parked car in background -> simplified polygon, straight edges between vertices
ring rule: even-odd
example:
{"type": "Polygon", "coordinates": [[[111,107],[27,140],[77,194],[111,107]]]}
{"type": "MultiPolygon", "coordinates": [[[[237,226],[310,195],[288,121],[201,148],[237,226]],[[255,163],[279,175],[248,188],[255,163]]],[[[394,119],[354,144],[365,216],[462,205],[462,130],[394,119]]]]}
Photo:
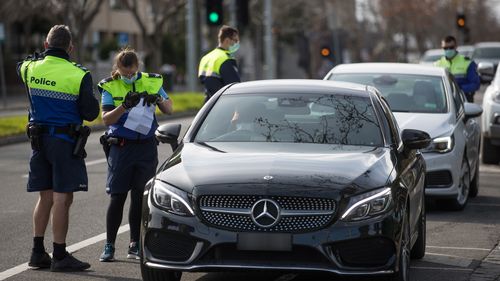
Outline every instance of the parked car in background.
{"type": "Polygon", "coordinates": [[[484,111],[482,118],[482,161],[486,164],[498,164],[500,161],[500,68],[497,68],[494,80],[492,82],[487,88],[484,93],[482,106],[484,111]]]}
{"type": "Polygon", "coordinates": [[[283,270],[320,271],[344,275],[392,275],[393,280],[409,280],[410,257],[421,258],[425,253],[425,211],[424,196],[425,162],[418,149],[428,146],[430,139],[426,132],[408,129],[400,132],[391,111],[376,89],[362,85],[315,80],[269,80],[233,84],[219,90],[199,112],[178,146],[180,124],[166,124],[158,128],[157,136],[160,141],[172,144],[174,152],[161,167],[156,177],[147,184],[144,195],[141,237],[142,245],[141,269],[143,280],[180,280],[182,271],[265,270],[283,270]]]}
{"type": "Polygon", "coordinates": [[[482,62],[492,63],[496,72],[500,58],[500,42],[481,42],[476,44],[475,43],[475,48],[471,58],[479,65],[482,62]]]}
{"type": "Polygon", "coordinates": [[[483,112],[480,106],[472,103],[467,103],[464,95],[449,72],[443,68],[411,64],[385,63],[360,63],[339,65],[332,69],[324,80],[340,81],[358,83],[376,87],[388,102],[401,129],[414,128],[428,132],[433,140],[430,146],[422,150],[427,164],[426,187],[426,195],[447,199],[450,209],[461,210],[466,206],[469,196],[474,197],[478,192],[479,164],[480,132],[480,122],[477,117],[483,112]]]}
{"type": "MultiPolygon", "coordinates": [[[[433,63],[441,58],[444,54],[444,53],[443,49],[429,49],[424,53],[419,62],[420,64],[433,65],[433,63]]],[[[459,46],[457,49],[459,53],[467,57],[471,58],[472,54],[474,50],[474,46],[470,45],[462,45],[464,46],[459,46]]]]}

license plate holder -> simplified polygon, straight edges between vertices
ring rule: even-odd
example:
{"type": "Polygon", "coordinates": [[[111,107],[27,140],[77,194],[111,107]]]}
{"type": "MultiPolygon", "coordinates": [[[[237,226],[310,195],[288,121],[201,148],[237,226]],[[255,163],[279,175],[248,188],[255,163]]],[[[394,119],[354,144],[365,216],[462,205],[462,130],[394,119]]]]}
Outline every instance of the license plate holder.
{"type": "Polygon", "coordinates": [[[238,233],[237,240],[237,249],[245,251],[292,251],[292,235],[284,233],[238,233]]]}

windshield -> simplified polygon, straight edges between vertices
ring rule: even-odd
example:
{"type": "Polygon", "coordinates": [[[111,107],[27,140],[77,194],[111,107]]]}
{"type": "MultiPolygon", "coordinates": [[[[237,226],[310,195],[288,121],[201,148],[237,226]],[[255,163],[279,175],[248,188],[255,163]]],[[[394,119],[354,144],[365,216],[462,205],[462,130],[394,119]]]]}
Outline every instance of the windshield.
{"type": "Polygon", "coordinates": [[[414,75],[402,74],[365,74],[352,73],[348,74],[333,74],[328,80],[350,82],[368,85],[376,87],[386,99],[390,106],[393,112],[437,113],[443,113],[447,112],[446,100],[444,86],[441,77],[435,76],[414,75]]]}
{"type": "Polygon", "coordinates": [[[347,95],[315,94],[311,93],[301,94],[274,94],[248,94],[226,95],[221,96],[203,122],[195,138],[195,142],[274,142],[335,144],[352,145],[383,146],[383,141],[380,129],[371,101],[368,97],[355,97],[347,95]]]}
{"type": "Polygon", "coordinates": [[[474,50],[473,57],[475,59],[500,59],[500,48],[498,47],[489,47],[485,48],[477,48],[474,50]]]}

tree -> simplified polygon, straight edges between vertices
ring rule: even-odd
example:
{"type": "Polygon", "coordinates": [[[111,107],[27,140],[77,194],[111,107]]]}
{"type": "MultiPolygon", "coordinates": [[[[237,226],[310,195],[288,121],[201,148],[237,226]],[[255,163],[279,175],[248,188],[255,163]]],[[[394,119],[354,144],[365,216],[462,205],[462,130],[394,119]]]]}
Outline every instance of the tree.
{"type": "Polygon", "coordinates": [[[166,23],[183,9],[186,4],[186,0],[147,0],[151,15],[151,29],[148,31],[148,19],[141,16],[138,5],[138,0],[123,0],[123,3],[127,10],[131,12],[141,31],[146,50],[146,55],[150,57],[149,62],[149,68],[155,71],[158,71],[163,61],[162,50],[162,46],[161,46],[166,23]]]}

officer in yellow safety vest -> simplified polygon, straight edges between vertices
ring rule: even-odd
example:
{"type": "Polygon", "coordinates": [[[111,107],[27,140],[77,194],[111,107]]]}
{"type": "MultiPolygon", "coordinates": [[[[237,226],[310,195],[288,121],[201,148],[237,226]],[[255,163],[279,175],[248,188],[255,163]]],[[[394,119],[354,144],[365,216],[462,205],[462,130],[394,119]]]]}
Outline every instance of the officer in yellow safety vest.
{"type": "Polygon", "coordinates": [[[457,83],[464,93],[469,102],[473,102],[473,96],[476,90],[478,90],[480,86],[480,78],[477,71],[477,64],[469,58],[458,53],[457,48],[457,43],[455,37],[451,36],[446,36],[442,41],[442,47],[445,53],[444,56],[434,63],[435,66],[444,67],[453,75],[457,83]]]}
{"type": "Polygon", "coordinates": [[[32,147],[27,188],[28,192],[40,192],[33,214],[33,246],[29,266],[39,268],[49,268],[53,271],[82,271],[89,268],[90,264],[78,260],[66,251],[66,236],[68,231],[69,211],[75,191],[88,191],[88,178],[84,160],[85,156],[84,146],[91,129],[82,125],[83,120],[92,121],[99,115],[99,104],[93,93],[92,79],[89,70],[69,60],[69,54],[72,49],[71,31],[64,25],[55,25],[50,30],[44,43],[45,52],[29,57],[18,65],[18,74],[25,83],[30,104],[28,132],[32,147]],[[44,236],[50,217],[52,222],[53,238],[53,253],[52,259],[44,249],[44,236]]]}
{"type": "Polygon", "coordinates": [[[198,76],[202,84],[204,84],[206,97],[205,102],[206,102],[220,89],[224,86],[232,83],[241,81],[236,61],[233,56],[235,52],[239,49],[239,34],[237,29],[227,26],[222,26],[219,31],[218,36],[218,47],[207,54],[201,59],[199,66],[198,76]]]}

